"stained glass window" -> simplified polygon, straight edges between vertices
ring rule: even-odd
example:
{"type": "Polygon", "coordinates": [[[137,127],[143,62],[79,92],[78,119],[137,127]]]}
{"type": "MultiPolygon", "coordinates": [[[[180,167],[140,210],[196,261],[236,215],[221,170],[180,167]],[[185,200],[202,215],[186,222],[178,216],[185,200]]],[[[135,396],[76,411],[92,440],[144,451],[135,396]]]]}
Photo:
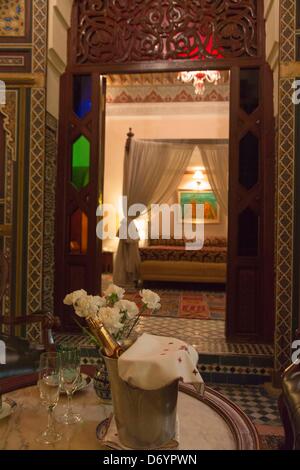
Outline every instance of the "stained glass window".
{"type": "Polygon", "coordinates": [[[258,256],[259,246],[259,217],[251,208],[246,208],[239,216],[239,226],[238,249],[238,256],[253,257],[258,256]]]}
{"type": "Polygon", "coordinates": [[[85,187],[89,184],[90,178],[90,143],[88,139],[84,136],[80,136],[73,144],[72,153],[72,171],[71,180],[74,186],[79,190],[85,187]]]}
{"type": "Polygon", "coordinates": [[[92,107],[92,81],[90,75],[75,75],[74,78],[73,91],[74,95],[73,96],[73,100],[74,112],[79,118],[83,118],[91,111],[92,107]]]}
{"type": "Polygon", "coordinates": [[[255,111],[259,104],[259,90],[260,76],[259,69],[241,69],[240,74],[240,106],[246,113],[250,114],[255,111]]]}
{"type": "Polygon", "coordinates": [[[258,183],[259,177],[259,140],[253,133],[249,132],[242,138],[240,142],[239,159],[239,183],[249,191],[254,185],[258,183]]]}
{"type": "Polygon", "coordinates": [[[86,254],[88,245],[88,220],[87,216],[84,212],[78,209],[70,216],[70,252],[73,254],[86,254]]]}

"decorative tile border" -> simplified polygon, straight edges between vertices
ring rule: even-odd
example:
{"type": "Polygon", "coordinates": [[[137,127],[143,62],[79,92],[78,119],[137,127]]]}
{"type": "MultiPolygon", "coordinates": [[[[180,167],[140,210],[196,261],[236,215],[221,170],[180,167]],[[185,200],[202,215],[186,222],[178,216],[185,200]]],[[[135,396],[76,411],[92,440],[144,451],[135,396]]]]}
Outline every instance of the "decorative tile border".
{"type": "Polygon", "coordinates": [[[58,122],[51,114],[47,113],[46,118],[46,141],[45,164],[44,209],[44,241],[43,246],[44,250],[43,257],[43,309],[49,311],[53,311],[54,289],[54,254],[55,202],[56,163],[57,147],[57,128],[58,122]]]}
{"type": "MultiPolygon", "coordinates": [[[[276,262],[276,316],[275,339],[275,361],[274,368],[277,375],[291,363],[291,351],[293,311],[293,284],[294,214],[295,152],[295,110],[292,101],[292,79],[280,79],[279,116],[279,123],[277,175],[277,200],[276,217],[277,221],[276,248],[277,257],[276,262]]],[[[295,54],[296,2],[292,0],[281,0],[280,5],[280,57],[281,63],[295,61],[295,54]]]]}
{"type": "Polygon", "coordinates": [[[207,86],[204,95],[196,95],[193,86],[184,86],[180,85],[160,86],[155,88],[150,86],[138,87],[120,87],[108,88],[107,97],[107,103],[110,104],[146,103],[171,103],[202,102],[229,102],[229,86],[225,85],[215,86],[211,85],[207,86]]]}
{"type": "Polygon", "coordinates": [[[198,367],[200,373],[206,372],[207,373],[228,374],[232,374],[237,375],[235,374],[250,375],[258,375],[267,377],[269,381],[271,376],[272,368],[245,367],[237,365],[228,366],[224,365],[219,365],[218,363],[214,364],[206,364],[201,362],[198,367]]]}
{"type": "Polygon", "coordinates": [[[238,384],[251,384],[255,385],[260,384],[267,382],[271,382],[273,369],[274,368],[241,367],[243,366],[226,366],[215,364],[204,364],[201,362],[198,363],[198,369],[204,380],[206,382],[238,384]]]}
{"type": "Polygon", "coordinates": [[[47,56],[47,33],[48,29],[47,24],[47,15],[48,3],[44,0],[33,0],[33,27],[32,44],[33,48],[32,63],[32,72],[37,73],[45,73],[47,64],[46,60],[47,56]]]}
{"type": "Polygon", "coordinates": [[[6,55],[8,56],[1,56],[0,59],[0,66],[19,67],[23,67],[25,63],[25,60],[23,56],[19,56],[19,57],[11,55],[12,56],[6,55]]]}
{"type": "MultiPolygon", "coordinates": [[[[249,384],[256,385],[272,381],[271,380],[273,368],[254,368],[235,366],[228,367],[224,366],[220,366],[217,364],[204,364],[199,362],[198,369],[205,382],[209,382],[227,384],[238,384],[242,385],[249,384]]],[[[90,351],[82,349],[81,352],[81,363],[84,365],[88,365],[101,366],[102,362],[100,358],[98,357],[95,349],[90,351]]]]}
{"type": "Polygon", "coordinates": [[[29,214],[28,237],[28,256],[27,275],[28,281],[27,308],[28,312],[35,312],[42,309],[43,273],[43,250],[44,198],[44,166],[45,144],[45,110],[46,102],[44,89],[36,88],[32,90],[31,105],[31,127],[30,150],[29,196],[29,214]]]}
{"type": "MultiPolygon", "coordinates": [[[[30,170],[29,193],[29,214],[28,237],[28,257],[27,274],[28,278],[27,283],[28,290],[27,299],[27,310],[29,313],[42,309],[43,277],[43,255],[44,249],[43,245],[44,223],[44,173],[45,139],[46,90],[43,88],[33,88],[31,98],[31,124],[30,147],[30,170]]],[[[32,19],[33,23],[32,40],[33,45],[32,66],[32,71],[36,73],[45,73],[46,69],[47,23],[47,3],[43,0],[35,0],[33,3],[33,15],[32,19]]]]}
{"type": "Polygon", "coordinates": [[[294,209],[294,175],[295,167],[294,163],[295,153],[294,143],[295,135],[295,123],[294,106],[291,99],[292,85],[293,80],[280,80],[280,98],[279,131],[278,173],[277,190],[278,196],[277,219],[277,264],[276,303],[276,322],[275,345],[275,370],[280,371],[290,363],[291,359],[292,325],[293,299],[293,257],[294,209]]]}
{"type": "Polygon", "coordinates": [[[295,34],[296,22],[296,0],[280,0],[280,62],[291,62],[295,61],[296,51],[296,38],[295,34]]]}

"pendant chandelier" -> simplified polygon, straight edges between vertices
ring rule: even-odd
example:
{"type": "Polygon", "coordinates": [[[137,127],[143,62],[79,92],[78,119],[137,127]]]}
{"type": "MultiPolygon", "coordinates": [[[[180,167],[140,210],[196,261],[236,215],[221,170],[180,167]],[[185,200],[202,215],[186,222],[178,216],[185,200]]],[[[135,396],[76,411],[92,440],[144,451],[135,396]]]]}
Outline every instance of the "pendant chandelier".
{"type": "Polygon", "coordinates": [[[215,71],[211,70],[212,71],[187,71],[179,73],[178,79],[183,81],[184,83],[188,83],[193,82],[194,87],[196,95],[203,96],[206,88],[205,83],[207,82],[212,84],[217,85],[221,78],[221,75],[219,71],[215,71]]]}

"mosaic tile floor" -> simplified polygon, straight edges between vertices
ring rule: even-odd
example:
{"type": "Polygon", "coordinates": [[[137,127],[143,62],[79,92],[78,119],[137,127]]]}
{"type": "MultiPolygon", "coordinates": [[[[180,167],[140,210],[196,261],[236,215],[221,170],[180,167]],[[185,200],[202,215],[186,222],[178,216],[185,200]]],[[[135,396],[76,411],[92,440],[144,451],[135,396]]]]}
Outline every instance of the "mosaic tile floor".
{"type": "Polygon", "coordinates": [[[218,354],[261,355],[272,356],[274,352],[273,347],[269,345],[257,344],[244,344],[230,343],[226,342],[225,333],[225,325],[223,321],[215,320],[177,319],[171,318],[149,317],[142,317],[135,329],[135,334],[139,334],[146,332],[159,335],[172,336],[176,337],[193,345],[199,353],[212,354],[218,354]]]}
{"type": "MultiPolygon", "coordinates": [[[[193,345],[200,354],[220,354],[224,355],[228,354],[273,356],[274,352],[273,347],[269,345],[259,344],[246,344],[230,343],[226,342],[224,321],[214,320],[204,320],[152,317],[141,317],[132,334],[135,337],[145,332],[158,335],[171,336],[176,337],[193,345]]],[[[61,334],[56,336],[60,340],[68,341],[68,337],[79,346],[86,347],[93,345],[91,341],[87,336],[75,335],[61,334]]]]}
{"type": "Polygon", "coordinates": [[[263,386],[229,385],[225,385],[207,384],[224,395],[239,406],[252,420],[257,425],[281,426],[281,422],[279,414],[276,395],[270,394],[263,386]]]}

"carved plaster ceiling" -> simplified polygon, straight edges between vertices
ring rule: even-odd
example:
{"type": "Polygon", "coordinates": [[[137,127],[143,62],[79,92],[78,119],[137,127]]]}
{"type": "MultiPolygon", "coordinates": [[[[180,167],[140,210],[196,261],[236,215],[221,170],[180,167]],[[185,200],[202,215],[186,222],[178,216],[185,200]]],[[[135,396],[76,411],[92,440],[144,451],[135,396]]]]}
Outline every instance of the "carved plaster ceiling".
{"type": "Polygon", "coordinates": [[[229,101],[230,86],[229,71],[221,71],[221,79],[217,85],[212,84],[208,84],[203,96],[196,95],[193,85],[184,83],[178,79],[178,73],[156,73],[124,75],[111,75],[107,77],[108,90],[107,91],[107,102],[112,104],[141,103],[176,102],[219,101],[229,101]]]}

